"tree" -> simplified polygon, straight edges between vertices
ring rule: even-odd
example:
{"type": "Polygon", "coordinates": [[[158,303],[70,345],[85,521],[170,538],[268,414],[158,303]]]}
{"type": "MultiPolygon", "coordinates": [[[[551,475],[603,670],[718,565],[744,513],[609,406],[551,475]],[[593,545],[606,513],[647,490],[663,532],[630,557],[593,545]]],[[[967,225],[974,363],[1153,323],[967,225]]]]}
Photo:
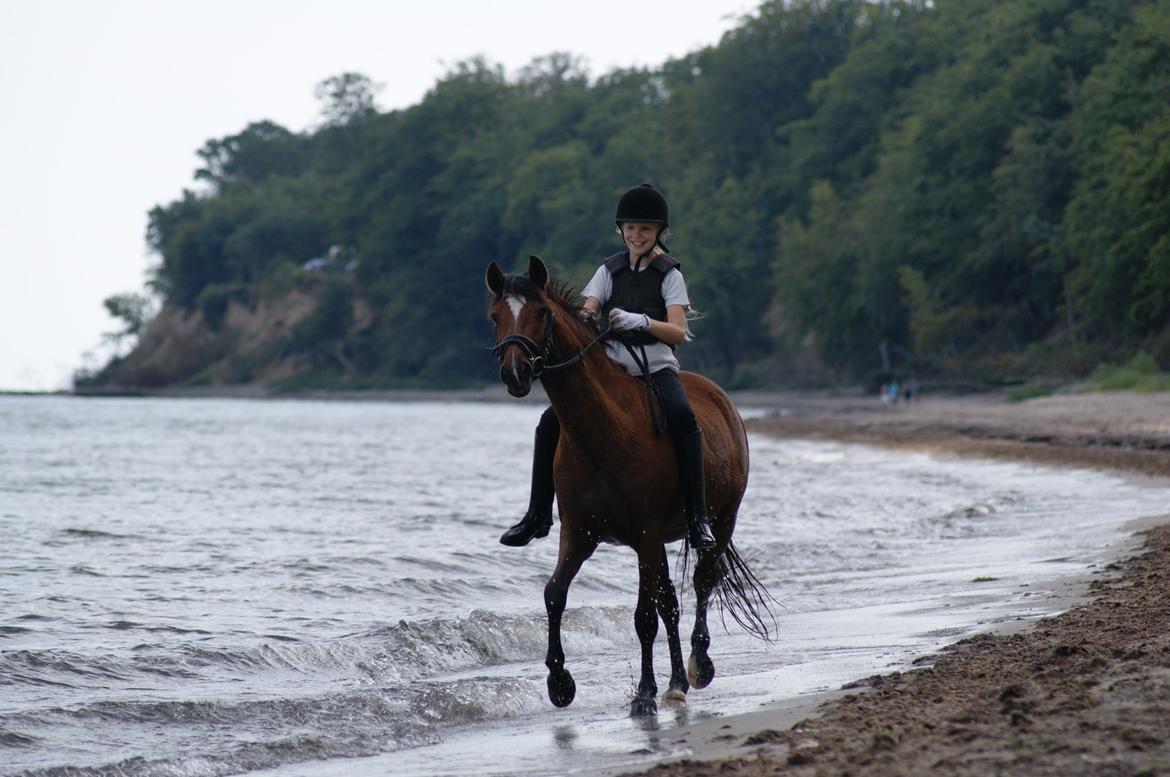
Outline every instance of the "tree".
{"type": "Polygon", "coordinates": [[[196,171],[195,178],[209,183],[217,191],[223,191],[226,186],[237,181],[261,182],[271,176],[297,176],[307,168],[308,160],[302,139],[283,127],[270,121],[251,123],[240,133],[219,139],[210,140],[196,153],[205,165],[196,171]]]}
{"type": "Polygon", "coordinates": [[[376,94],[384,87],[361,74],[352,72],[346,72],[325,79],[315,86],[314,94],[322,104],[321,113],[325,127],[337,127],[360,123],[365,121],[377,113],[375,102],[376,94]]]}
{"type": "Polygon", "coordinates": [[[125,338],[137,338],[153,315],[154,308],[152,299],[145,294],[130,292],[109,296],[102,302],[110,316],[122,323],[122,328],[118,331],[106,333],[103,338],[113,345],[115,352],[120,351],[125,338]]]}
{"type": "Polygon", "coordinates": [[[207,184],[151,211],[147,243],[161,258],[151,285],[169,304],[200,309],[212,323],[230,302],[315,285],[302,263],[338,244],[356,261],[354,275],[320,298],[318,314],[298,330],[298,346],[342,364],[353,379],[455,381],[487,375],[490,362],[468,358],[468,343],[483,342],[481,270],[489,259],[513,266],[531,253],[546,255],[564,279],[583,282],[601,258],[622,245],[613,232],[613,204],[624,189],[645,181],[659,186],[671,200],[671,250],[682,261],[695,306],[705,314],[684,354],[688,364],[738,382],[769,372],[792,353],[846,380],[915,366],[938,374],[1003,375],[1065,337],[1080,355],[1107,346],[1169,353],[1170,295],[1170,111],[1165,100],[1170,44],[1170,0],[767,0],[714,45],[661,64],[590,76],[580,59],[562,52],[535,59],[514,77],[481,57],[458,62],[414,106],[379,114],[374,98],[379,86],[358,73],[341,73],[317,85],[324,124],[300,135],[266,121],[204,144],[197,179],[207,184]]]}
{"type": "Polygon", "coordinates": [[[1104,61],[1087,75],[1076,98],[1076,135],[1073,142],[1076,180],[1067,211],[1067,225],[1062,246],[1073,259],[1073,294],[1092,332],[1131,345],[1170,321],[1170,189],[1170,144],[1166,139],[1170,125],[1165,86],[1170,75],[1170,0],[1160,0],[1136,7],[1132,23],[1118,37],[1104,61]]]}

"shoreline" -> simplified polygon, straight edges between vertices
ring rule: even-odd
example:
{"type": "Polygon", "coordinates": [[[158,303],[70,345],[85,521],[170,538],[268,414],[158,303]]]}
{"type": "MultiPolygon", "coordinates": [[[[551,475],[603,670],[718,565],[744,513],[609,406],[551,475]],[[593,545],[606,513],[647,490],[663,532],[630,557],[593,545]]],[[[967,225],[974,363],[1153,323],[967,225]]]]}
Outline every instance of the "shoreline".
{"type": "Polygon", "coordinates": [[[858,442],[896,449],[910,449],[944,454],[1027,461],[1051,465],[1109,469],[1170,478],[1170,393],[1111,392],[1056,395],[1015,403],[1006,401],[1002,395],[976,395],[965,397],[936,397],[888,406],[868,397],[823,397],[795,394],[739,394],[738,404],[764,409],[767,415],[747,421],[749,429],[782,437],[858,442]]]}
{"type": "MultiPolygon", "coordinates": [[[[1170,716],[1170,573],[1170,512],[1129,524],[1131,542],[1101,554],[1113,560],[1057,583],[1051,596],[1062,603],[1056,616],[1007,621],[916,660],[905,670],[864,678],[835,691],[795,698],[777,708],[707,721],[665,733],[692,754],[667,759],[650,768],[638,766],[596,774],[652,777],[878,775],[973,776],[1000,773],[1056,775],[1154,775],[1170,767],[1170,739],[1163,722],[1170,716]]],[[[1013,405],[992,397],[942,398],[890,407],[865,398],[770,395],[739,397],[740,405],[764,408],[768,415],[748,421],[749,430],[783,437],[836,440],[949,455],[1010,459],[1065,467],[1106,469],[1139,477],[1153,487],[1170,486],[1170,395],[1062,395],[1013,405]]]]}
{"type": "Polygon", "coordinates": [[[0,392],[0,396],[7,394],[15,396],[65,396],[83,398],[231,399],[270,400],[368,401],[435,402],[484,401],[500,402],[509,401],[546,401],[538,383],[530,397],[519,399],[510,396],[502,384],[497,383],[480,387],[443,389],[439,388],[423,389],[402,388],[366,389],[278,389],[257,385],[171,387],[154,389],[139,387],[94,387],[62,392],[0,392]]]}
{"type": "MultiPolygon", "coordinates": [[[[1124,543],[1102,552],[1101,558],[1078,573],[1039,581],[1036,591],[1054,614],[1041,616],[1018,614],[978,627],[977,633],[915,658],[905,666],[854,680],[837,688],[795,696],[761,710],[712,718],[663,731],[663,738],[675,749],[689,752],[660,759],[652,765],[636,764],[577,773],[584,777],[756,777],[779,775],[838,777],[925,775],[943,777],[954,774],[975,777],[1016,771],[1001,764],[994,768],[950,771],[937,762],[921,769],[911,768],[897,758],[882,764],[871,763],[870,751],[883,749],[840,742],[854,736],[861,708],[861,731],[893,729],[914,724],[906,713],[917,705],[905,697],[930,695],[918,689],[906,690],[918,669],[951,674],[971,653],[992,651],[996,640],[1009,640],[1008,644],[1032,640],[1036,631],[1074,611],[1094,604],[1103,586],[1127,584],[1117,572],[1136,556],[1149,551],[1145,537],[1154,531],[1166,531],[1165,548],[1160,557],[1170,564],[1170,513],[1126,524],[1132,531],[1124,543]],[[817,750],[842,747],[828,756],[817,759],[817,750]],[[877,700],[862,699],[877,690],[882,692],[877,700]]],[[[1095,776],[1103,772],[1056,770],[1024,773],[1095,776]]],[[[1121,770],[1116,774],[1156,774],[1139,770],[1121,770]]],[[[967,677],[961,683],[968,686],[979,685],[967,677]]],[[[1162,757],[1170,759],[1170,747],[1166,747],[1162,757]]],[[[984,688],[973,693],[988,696],[984,688]]],[[[990,679],[984,672],[976,680],[990,679]]],[[[940,701],[936,694],[929,703],[940,701]]],[[[999,663],[993,654],[990,663],[999,663]]],[[[1162,712],[1170,712],[1169,702],[1162,712]]]]}

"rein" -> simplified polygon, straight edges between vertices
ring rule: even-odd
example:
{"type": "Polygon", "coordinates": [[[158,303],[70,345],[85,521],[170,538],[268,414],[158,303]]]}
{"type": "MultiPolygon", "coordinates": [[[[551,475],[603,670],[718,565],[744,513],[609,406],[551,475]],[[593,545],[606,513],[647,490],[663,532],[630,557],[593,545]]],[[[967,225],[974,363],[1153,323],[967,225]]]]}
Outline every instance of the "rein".
{"type": "Polygon", "coordinates": [[[583,360],[587,352],[613,332],[612,322],[606,328],[585,346],[578,349],[575,355],[558,363],[548,363],[553,343],[553,329],[555,314],[550,308],[541,344],[538,344],[529,337],[516,333],[510,334],[486,350],[494,354],[501,363],[507,348],[514,345],[521,348],[528,357],[532,366],[532,378],[539,378],[543,373],[558,371],[576,365],[583,360]]]}
{"type": "Polygon", "coordinates": [[[662,434],[666,432],[665,406],[660,390],[652,379],[649,367],[649,362],[644,345],[639,345],[637,351],[628,343],[622,343],[642,373],[641,378],[646,388],[646,405],[655,433],[662,434]]]}
{"type": "MultiPolygon", "coordinates": [[[[606,328],[568,359],[555,363],[548,363],[553,344],[554,311],[549,309],[541,344],[524,335],[515,332],[503,338],[493,346],[484,349],[494,354],[502,365],[505,352],[511,346],[519,347],[530,360],[533,380],[539,378],[542,374],[562,370],[580,363],[590,349],[613,333],[613,323],[608,321],[606,328]]],[[[666,430],[665,411],[660,391],[651,378],[644,345],[640,347],[641,357],[628,342],[623,344],[642,372],[642,380],[646,389],[646,404],[652,426],[657,434],[663,434],[666,430]]]]}

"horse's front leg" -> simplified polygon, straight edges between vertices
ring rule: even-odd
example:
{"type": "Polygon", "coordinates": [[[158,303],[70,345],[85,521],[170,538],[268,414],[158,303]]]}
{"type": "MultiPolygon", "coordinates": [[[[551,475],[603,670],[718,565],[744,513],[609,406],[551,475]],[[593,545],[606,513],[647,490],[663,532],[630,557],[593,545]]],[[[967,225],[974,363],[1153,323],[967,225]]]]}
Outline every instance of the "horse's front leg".
{"type": "Polygon", "coordinates": [[[685,704],[689,686],[682,656],[679,627],[680,610],[675,588],[670,578],[669,565],[665,551],[661,557],[656,599],[658,613],[666,629],[670,654],[671,672],[669,688],[662,698],[663,703],[678,703],[685,704]]]}
{"type": "Polygon", "coordinates": [[[715,669],[708,653],[710,642],[707,620],[708,608],[711,594],[719,581],[720,569],[719,561],[723,552],[725,541],[720,539],[720,545],[713,551],[705,551],[700,554],[695,570],[693,579],[696,596],[696,617],[691,639],[692,650],[687,664],[687,677],[692,686],[699,689],[707,687],[714,677],[715,669]]]}
{"type": "Polygon", "coordinates": [[[573,579],[585,561],[592,555],[597,545],[596,541],[576,534],[562,528],[558,562],[544,590],[544,596],[548,620],[548,647],[545,664],[549,671],[547,682],[550,701],[557,707],[567,707],[575,698],[575,684],[570,673],[564,668],[565,659],[561,641],[561,623],[567,600],[568,589],[573,579]]]}
{"type": "Polygon", "coordinates": [[[659,577],[661,566],[660,559],[664,558],[664,547],[660,544],[655,548],[642,548],[638,549],[639,589],[635,617],[635,629],[641,645],[641,676],[636,694],[631,704],[631,716],[647,716],[657,713],[657,688],[653,667],[653,646],[658,626],[658,615],[656,603],[659,577]]]}

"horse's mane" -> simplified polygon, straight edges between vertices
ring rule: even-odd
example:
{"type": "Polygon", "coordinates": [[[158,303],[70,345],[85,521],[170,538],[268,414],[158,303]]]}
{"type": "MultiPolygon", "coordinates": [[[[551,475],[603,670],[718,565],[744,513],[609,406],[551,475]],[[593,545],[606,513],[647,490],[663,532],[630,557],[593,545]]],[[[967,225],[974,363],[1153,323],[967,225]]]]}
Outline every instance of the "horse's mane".
{"type": "Polygon", "coordinates": [[[561,318],[581,336],[586,339],[591,339],[597,335],[600,330],[590,323],[593,319],[584,319],[581,315],[583,308],[583,300],[579,292],[566,282],[562,283],[552,282],[543,290],[525,275],[507,275],[500,296],[515,294],[534,301],[544,300],[568,313],[561,318]]]}

